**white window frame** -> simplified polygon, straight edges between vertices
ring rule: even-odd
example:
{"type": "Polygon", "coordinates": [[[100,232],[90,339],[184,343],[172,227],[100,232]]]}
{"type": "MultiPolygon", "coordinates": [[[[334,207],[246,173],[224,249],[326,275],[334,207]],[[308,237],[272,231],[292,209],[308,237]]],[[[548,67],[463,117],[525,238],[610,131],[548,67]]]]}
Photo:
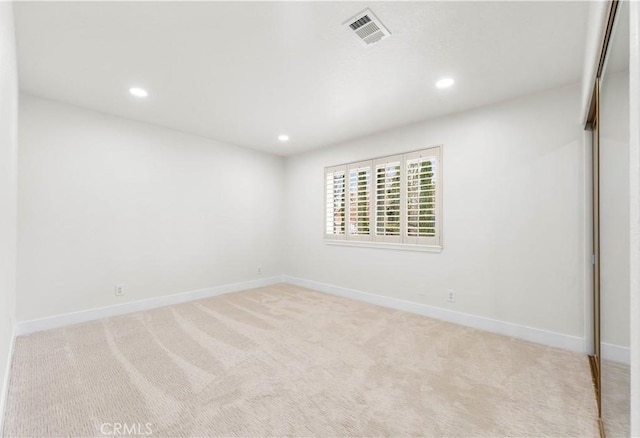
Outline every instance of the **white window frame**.
{"type": "Polygon", "coordinates": [[[442,228],[443,180],[442,145],[437,145],[425,149],[330,167],[325,168],[325,185],[324,208],[325,213],[324,226],[325,243],[330,244],[419,251],[438,252],[442,251],[442,228]],[[434,158],[436,163],[435,168],[436,177],[435,236],[408,236],[408,177],[407,166],[410,161],[423,157],[434,158]],[[400,234],[397,236],[377,235],[378,222],[377,207],[377,168],[388,163],[399,163],[400,169],[400,234]],[[349,233],[350,215],[350,200],[349,191],[351,170],[368,166],[370,170],[369,191],[369,235],[354,235],[349,233]],[[345,171],[345,235],[327,234],[327,175],[337,171],[345,171]]]}

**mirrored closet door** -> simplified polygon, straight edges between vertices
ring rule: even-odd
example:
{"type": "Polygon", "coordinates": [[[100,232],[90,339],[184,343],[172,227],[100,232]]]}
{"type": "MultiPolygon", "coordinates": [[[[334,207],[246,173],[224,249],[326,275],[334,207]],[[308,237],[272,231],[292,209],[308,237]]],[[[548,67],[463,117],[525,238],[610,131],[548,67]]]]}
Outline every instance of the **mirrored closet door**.
{"type": "Polygon", "coordinates": [[[599,213],[600,293],[599,314],[600,398],[602,426],[606,437],[630,436],[630,392],[629,369],[630,320],[629,271],[629,53],[629,3],[624,1],[617,4],[605,60],[600,77],[598,122],[599,142],[599,213]]]}

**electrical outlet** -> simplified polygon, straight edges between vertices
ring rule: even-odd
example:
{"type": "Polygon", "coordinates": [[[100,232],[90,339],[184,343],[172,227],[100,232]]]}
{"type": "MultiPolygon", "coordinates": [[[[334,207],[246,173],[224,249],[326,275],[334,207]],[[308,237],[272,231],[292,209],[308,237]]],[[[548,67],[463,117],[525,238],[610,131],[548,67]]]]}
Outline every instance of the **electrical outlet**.
{"type": "Polygon", "coordinates": [[[123,296],[125,291],[124,285],[116,285],[115,288],[115,295],[118,296],[123,296]]]}
{"type": "Polygon", "coordinates": [[[424,293],[426,292],[418,292],[417,295],[419,297],[424,298],[426,294],[424,293]]]}
{"type": "Polygon", "coordinates": [[[453,303],[455,302],[455,292],[453,290],[449,290],[447,296],[447,301],[453,303]]]}
{"type": "Polygon", "coordinates": [[[258,274],[262,274],[262,270],[261,266],[258,266],[257,268],[257,272],[258,274]]]}

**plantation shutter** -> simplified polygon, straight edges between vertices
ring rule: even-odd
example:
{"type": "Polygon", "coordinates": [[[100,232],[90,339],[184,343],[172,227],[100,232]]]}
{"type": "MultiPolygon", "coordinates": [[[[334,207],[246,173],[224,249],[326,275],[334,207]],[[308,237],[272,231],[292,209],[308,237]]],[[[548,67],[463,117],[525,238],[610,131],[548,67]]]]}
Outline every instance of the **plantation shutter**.
{"type": "Polygon", "coordinates": [[[404,230],[403,242],[407,244],[430,245],[440,245],[439,225],[438,221],[441,199],[440,187],[438,186],[439,176],[440,148],[432,148],[405,155],[405,172],[404,179],[406,188],[404,230]]]}
{"type": "Polygon", "coordinates": [[[348,197],[347,201],[348,207],[348,240],[371,240],[371,161],[365,161],[348,165],[348,173],[349,177],[348,186],[348,197]]]}
{"type": "Polygon", "coordinates": [[[325,169],[325,238],[330,239],[346,239],[346,220],[345,216],[346,212],[346,166],[335,166],[325,169]]]}
{"type": "Polygon", "coordinates": [[[375,159],[375,241],[387,242],[402,243],[401,224],[401,171],[402,155],[375,159]]]}
{"type": "Polygon", "coordinates": [[[423,150],[354,163],[325,168],[325,239],[341,241],[334,243],[426,251],[440,251],[442,247],[442,145],[423,150]]]}

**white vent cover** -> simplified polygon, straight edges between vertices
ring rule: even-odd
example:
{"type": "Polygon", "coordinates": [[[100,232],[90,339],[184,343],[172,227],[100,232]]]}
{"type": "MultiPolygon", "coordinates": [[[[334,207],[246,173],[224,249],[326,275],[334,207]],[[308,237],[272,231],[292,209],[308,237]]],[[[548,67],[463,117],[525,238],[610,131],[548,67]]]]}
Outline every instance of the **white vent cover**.
{"type": "Polygon", "coordinates": [[[370,9],[367,9],[348,20],[344,23],[365,46],[368,46],[376,43],[390,36],[390,32],[386,28],[377,18],[370,9]]]}

